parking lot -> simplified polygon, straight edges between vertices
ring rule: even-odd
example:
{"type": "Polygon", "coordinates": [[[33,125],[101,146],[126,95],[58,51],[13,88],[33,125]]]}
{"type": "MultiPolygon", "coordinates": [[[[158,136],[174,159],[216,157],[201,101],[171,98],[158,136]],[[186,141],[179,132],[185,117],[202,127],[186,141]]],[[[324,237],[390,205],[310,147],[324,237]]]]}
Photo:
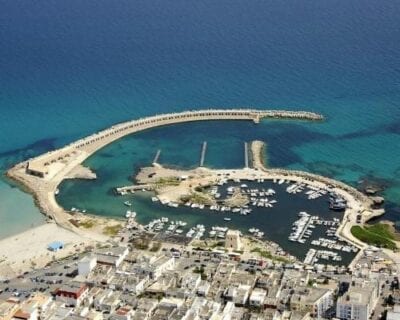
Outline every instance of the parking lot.
{"type": "Polygon", "coordinates": [[[3,281],[0,285],[0,299],[7,299],[10,297],[17,297],[21,300],[28,299],[33,292],[44,292],[51,293],[64,283],[70,280],[77,275],[77,261],[80,257],[79,255],[75,255],[70,258],[52,263],[51,265],[40,270],[36,270],[32,272],[26,272],[14,279],[3,281]]]}

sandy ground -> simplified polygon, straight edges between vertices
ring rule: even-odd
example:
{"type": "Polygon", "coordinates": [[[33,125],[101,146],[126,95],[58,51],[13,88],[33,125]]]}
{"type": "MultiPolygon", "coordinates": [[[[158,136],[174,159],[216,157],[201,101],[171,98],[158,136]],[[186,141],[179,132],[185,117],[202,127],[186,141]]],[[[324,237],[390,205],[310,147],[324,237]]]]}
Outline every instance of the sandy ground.
{"type": "Polygon", "coordinates": [[[79,213],[75,213],[73,218],[79,226],[79,230],[84,231],[84,237],[87,237],[91,239],[96,240],[100,242],[104,242],[108,240],[111,235],[107,233],[107,228],[112,227],[119,226],[123,227],[126,222],[125,220],[113,219],[114,218],[103,217],[87,214],[79,213]]]}
{"type": "Polygon", "coordinates": [[[4,239],[0,241],[0,278],[6,278],[18,275],[34,268],[41,268],[54,259],[65,257],[84,250],[88,246],[95,246],[95,241],[88,238],[84,238],[79,235],[60,227],[53,223],[49,223],[37,227],[11,237],[4,239]],[[51,252],[47,249],[47,245],[54,241],[63,241],[65,248],[57,252],[51,252]]]}

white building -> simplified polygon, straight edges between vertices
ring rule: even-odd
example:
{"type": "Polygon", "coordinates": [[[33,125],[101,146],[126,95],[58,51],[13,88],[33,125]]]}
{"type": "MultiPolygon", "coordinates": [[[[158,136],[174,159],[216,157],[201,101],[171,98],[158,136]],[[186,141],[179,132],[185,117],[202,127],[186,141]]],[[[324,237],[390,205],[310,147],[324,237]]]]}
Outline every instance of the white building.
{"type": "Polygon", "coordinates": [[[145,256],[141,258],[141,259],[137,264],[133,266],[133,273],[136,274],[148,275],[152,279],[157,279],[165,272],[169,270],[173,270],[175,265],[175,258],[164,255],[154,256],[149,257],[145,256]]]}
{"type": "Polygon", "coordinates": [[[249,299],[249,305],[255,307],[259,307],[263,306],[264,301],[266,297],[267,293],[265,290],[259,288],[255,288],[252,292],[249,299]]]}
{"type": "Polygon", "coordinates": [[[371,285],[363,287],[351,287],[347,293],[340,297],[337,302],[336,317],[342,320],[367,320],[371,314],[378,300],[377,291],[376,286],[371,285]]]}
{"type": "Polygon", "coordinates": [[[122,247],[115,247],[113,248],[107,248],[107,249],[100,252],[96,252],[96,255],[97,263],[117,267],[119,266],[128,254],[129,252],[128,248],[122,247]]]}
{"type": "Polygon", "coordinates": [[[97,263],[97,260],[95,256],[84,256],[78,263],[78,274],[83,276],[87,276],[95,267],[97,263]]]}
{"type": "Polygon", "coordinates": [[[395,307],[394,305],[394,309],[387,312],[386,320],[399,320],[400,318],[400,305],[396,305],[395,307]]]}
{"type": "Polygon", "coordinates": [[[296,311],[306,313],[308,312],[313,318],[318,319],[323,319],[327,310],[329,310],[334,304],[333,296],[333,292],[331,289],[317,288],[299,287],[290,299],[290,306],[292,311],[296,311]]]}
{"type": "Polygon", "coordinates": [[[250,285],[239,285],[236,289],[235,295],[233,299],[233,301],[235,304],[235,306],[242,306],[246,305],[248,299],[250,295],[251,287],[250,285]]]}
{"type": "Polygon", "coordinates": [[[209,293],[210,287],[210,283],[206,281],[201,281],[197,289],[197,293],[199,296],[204,297],[209,293]]]}

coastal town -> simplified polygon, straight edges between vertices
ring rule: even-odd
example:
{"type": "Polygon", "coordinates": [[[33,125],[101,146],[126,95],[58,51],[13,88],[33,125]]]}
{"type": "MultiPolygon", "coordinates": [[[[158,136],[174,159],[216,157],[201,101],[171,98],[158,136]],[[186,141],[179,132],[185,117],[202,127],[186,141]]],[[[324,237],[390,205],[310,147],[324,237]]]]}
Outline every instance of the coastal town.
{"type": "MultiPolygon", "coordinates": [[[[335,268],[316,264],[312,265],[300,262],[285,253],[273,243],[266,243],[250,237],[243,237],[238,230],[228,230],[224,239],[216,241],[194,241],[186,245],[173,237],[162,240],[138,228],[132,228],[128,224],[112,242],[90,249],[84,249],[62,259],[54,259],[43,268],[25,272],[12,279],[4,279],[0,285],[0,319],[137,319],[283,319],[380,319],[385,312],[387,319],[398,319],[400,298],[398,268],[380,248],[367,247],[350,268],[335,268]],[[120,242],[122,235],[125,241],[120,242]]],[[[56,253],[66,249],[59,243],[52,243],[48,249],[56,253]]]]}
{"type": "Polygon", "coordinates": [[[366,239],[360,231],[370,219],[383,215],[382,199],[330,178],[303,171],[268,168],[264,161],[265,142],[259,141],[245,142],[244,167],[239,169],[211,169],[203,166],[208,143],[202,143],[199,167],[189,170],[164,167],[158,163],[159,150],[151,166],[141,168],[133,178],[135,185],[115,186],[115,197],[119,198],[127,210],[120,219],[102,218],[92,215],[80,207],[62,208],[57,202],[59,184],[65,179],[96,179],[96,173],[82,164],[85,159],[105,145],[125,135],[159,125],[188,121],[228,119],[260,121],[263,117],[318,121],[324,119],[321,115],[304,112],[237,110],[209,110],[156,116],[117,125],[62,148],[16,165],[8,171],[8,176],[26,188],[34,197],[38,206],[48,219],[46,225],[0,242],[0,320],[17,319],[150,319],[221,319],[225,320],[244,319],[298,320],[317,319],[365,320],[370,319],[400,319],[399,259],[396,239],[366,239]],[[307,248],[304,255],[290,253],[277,243],[269,240],[267,235],[257,224],[244,230],[229,224],[234,216],[250,218],[258,212],[267,212],[279,204],[277,189],[289,196],[300,195],[311,203],[322,199],[330,211],[341,215],[327,218],[301,210],[287,226],[292,230],[285,236],[290,243],[307,248]],[[138,223],[135,202],[131,197],[137,192],[150,192],[152,203],[176,210],[187,208],[201,214],[206,211],[222,217],[224,224],[207,227],[199,223],[190,226],[184,219],[176,220],[161,216],[142,225],[138,223]],[[345,256],[352,258],[349,263],[342,262],[345,256]]]}
{"type": "Polygon", "coordinates": [[[1,0],[0,32],[0,320],[400,320],[400,0],[201,1],[197,0],[163,1],[66,1],[27,1],[1,0]]]}

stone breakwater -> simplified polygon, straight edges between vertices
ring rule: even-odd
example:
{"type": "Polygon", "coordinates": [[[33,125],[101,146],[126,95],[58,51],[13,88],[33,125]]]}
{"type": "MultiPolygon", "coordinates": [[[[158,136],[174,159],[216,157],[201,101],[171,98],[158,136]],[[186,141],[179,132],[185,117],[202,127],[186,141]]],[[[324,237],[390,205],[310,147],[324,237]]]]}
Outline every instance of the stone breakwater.
{"type": "Polygon", "coordinates": [[[75,227],[69,222],[70,215],[58,205],[54,195],[59,184],[69,176],[73,174],[73,170],[77,167],[91,155],[108,144],[130,134],[155,127],[179,123],[198,121],[225,120],[250,120],[258,123],[262,118],[319,121],[324,119],[322,115],[316,113],[303,111],[263,110],[237,108],[239,109],[210,109],[157,115],[118,124],[76,141],[64,147],[17,164],[7,172],[8,176],[19,183],[34,196],[36,203],[43,213],[52,219],[61,226],[77,231],[75,227]]]}
{"type": "Polygon", "coordinates": [[[71,157],[75,157],[77,153],[86,153],[86,157],[110,143],[127,135],[137,132],[155,127],[179,123],[197,121],[228,120],[251,120],[257,123],[262,119],[266,118],[275,119],[286,119],[316,121],[320,121],[325,120],[323,116],[317,113],[302,111],[268,110],[246,109],[207,109],[209,110],[187,111],[178,113],[162,114],[121,123],[76,141],[62,148],[48,152],[35,158],[29,159],[19,165],[27,165],[29,162],[33,168],[40,167],[50,166],[55,163],[69,161],[71,157]]]}

